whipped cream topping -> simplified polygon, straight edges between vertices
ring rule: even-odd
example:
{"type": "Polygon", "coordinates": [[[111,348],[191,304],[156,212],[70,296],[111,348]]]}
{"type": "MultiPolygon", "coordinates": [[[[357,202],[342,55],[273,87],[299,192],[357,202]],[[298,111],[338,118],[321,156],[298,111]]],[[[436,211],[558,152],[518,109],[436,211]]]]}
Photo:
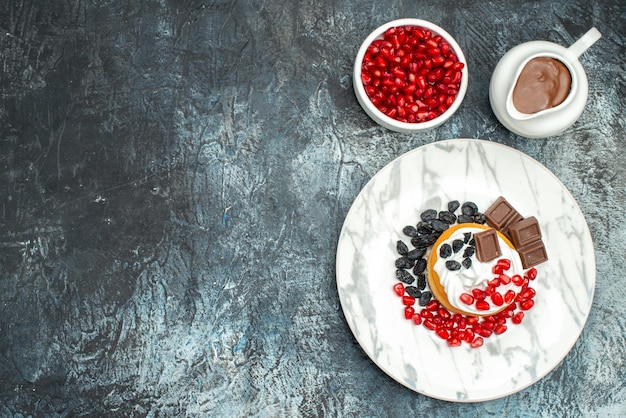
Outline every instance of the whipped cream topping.
{"type": "MultiPolygon", "coordinates": [[[[479,310],[473,305],[468,305],[460,301],[460,295],[464,293],[472,294],[472,289],[477,288],[483,291],[487,286],[488,282],[497,276],[491,271],[499,259],[508,259],[511,263],[510,268],[503,273],[511,277],[516,274],[523,276],[524,271],[521,260],[516,250],[511,247],[498,235],[499,243],[502,255],[496,259],[486,262],[480,262],[475,254],[470,257],[472,262],[469,268],[463,267],[459,270],[451,271],[446,266],[446,261],[454,260],[462,264],[463,254],[467,244],[459,251],[446,258],[438,257],[433,269],[437,273],[451,305],[459,310],[480,315],[486,315],[495,313],[503,309],[504,305],[498,306],[491,304],[490,310],[479,310]]],[[[440,243],[432,249],[438,254],[440,247],[446,243],[451,245],[454,240],[464,240],[464,234],[468,232],[477,233],[485,230],[474,227],[463,227],[454,231],[448,239],[440,243]]],[[[511,288],[518,294],[521,288],[511,282],[505,285],[498,286],[497,291],[503,295],[511,288]]]]}

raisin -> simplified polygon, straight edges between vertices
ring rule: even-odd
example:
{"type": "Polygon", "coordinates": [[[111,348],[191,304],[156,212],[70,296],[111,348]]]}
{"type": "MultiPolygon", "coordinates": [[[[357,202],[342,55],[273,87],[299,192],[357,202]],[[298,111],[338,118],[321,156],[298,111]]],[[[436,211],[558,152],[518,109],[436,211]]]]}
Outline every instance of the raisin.
{"type": "Polygon", "coordinates": [[[439,249],[439,256],[442,258],[447,258],[451,256],[452,254],[452,248],[449,244],[445,243],[441,245],[439,249]]]}
{"type": "Polygon", "coordinates": [[[468,243],[470,240],[472,236],[472,234],[471,232],[468,232],[464,233],[464,243],[468,243]]]}
{"type": "Polygon", "coordinates": [[[455,239],[452,244],[452,248],[454,253],[458,253],[462,248],[465,244],[462,239],[455,239]]]}
{"type": "Polygon", "coordinates": [[[396,279],[400,281],[407,284],[412,284],[415,280],[413,276],[408,272],[405,270],[400,269],[396,270],[396,279]]]}
{"type": "Polygon", "coordinates": [[[424,222],[419,222],[417,225],[417,230],[418,234],[427,235],[432,234],[433,230],[432,226],[428,223],[424,222]]]}
{"type": "Polygon", "coordinates": [[[452,212],[446,211],[440,211],[438,215],[438,219],[446,223],[450,224],[450,225],[455,223],[457,218],[452,212]]]}
{"type": "Polygon", "coordinates": [[[434,244],[437,239],[437,235],[433,234],[429,235],[419,235],[411,239],[411,243],[417,248],[422,248],[427,247],[433,244],[434,244]]]}
{"type": "Polygon", "coordinates": [[[406,286],[404,289],[408,295],[415,298],[419,298],[420,297],[422,293],[417,287],[413,286],[406,286]]]}
{"type": "Polygon", "coordinates": [[[409,250],[407,246],[403,241],[399,240],[398,239],[396,247],[397,251],[400,255],[406,256],[408,254],[409,250]]]}
{"type": "Polygon", "coordinates": [[[417,275],[423,273],[426,268],[427,264],[427,260],[423,258],[420,258],[416,263],[413,269],[413,273],[417,275]]]}
{"type": "Polygon", "coordinates": [[[475,247],[469,246],[468,245],[464,251],[463,256],[465,258],[473,256],[475,252],[475,247]]]}
{"type": "Polygon", "coordinates": [[[433,209],[428,209],[421,213],[420,217],[423,221],[428,222],[433,220],[436,219],[437,215],[437,211],[433,209]]]}
{"type": "Polygon", "coordinates": [[[416,260],[424,256],[426,252],[426,248],[416,248],[406,253],[406,257],[413,260],[416,260]]]}
{"type": "Polygon", "coordinates": [[[401,257],[397,259],[396,258],[395,264],[396,268],[401,269],[409,269],[413,267],[415,263],[415,260],[412,260],[406,257],[401,257]]]}
{"type": "Polygon", "coordinates": [[[469,246],[475,247],[475,239],[473,238],[472,237],[468,243],[469,246]]]}
{"type": "Polygon", "coordinates": [[[431,224],[434,231],[441,232],[446,231],[449,227],[451,225],[438,219],[434,219],[431,224]]]}
{"type": "Polygon", "coordinates": [[[474,217],[469,215],[464,215],[462,214],[457,217],[457,221],[459,224],[466,223],[473,223],[474,221],[474,217]]]}
{"type": "Polygon", "coordinates": [[[464,258],[462,262],[462,266],[467,269],[471,268],[472,262],[471,258],[467,257],[465,258],[464,258]]]}
{"type": "Polygon", "coordinates": [[[425,306],[429,303],[432,298],[432,293],[429,291],[425,291],[427,292],[422,292],[422,293],[419,299],[419,305],[421,306],[425,306]]]}
{"type": "Polygon", "coordinates": [[[447,260],[445,264],[447,269],[451,271],[453,271],[460,270],[462,266],[461,265],[460,263],[454,260],[447,260]]]}
{"type": "Polygon", "coordinates": [[[402,230],[404,234],[410,237],[414,237],[418,235],[417,233],[417,229],[414,227],[410,225],[406,226],[402,230]]]}
{"type": "Polygon", "coordinates": [[[474,223],[483,224],[485,224],[487,220],[486,219],[486,215],[482,213],[478,213],[474,215],[473,220],[474,223]]]}
{"type": "Polygon", "coordinates": [[[426,287],[426,276],[423,274],[421,274],[417,276],[417,286],[420,290],[424,290],[426,287]]]}
{"type": "Polygon", "coordinates": [[[467,215],[472,216],[478,212],[478,208],[476,204],[473,202],[466,202],[462,205],[461,210],[464,215],[467,215]]]}
{"type": "Polygon", "coordinates": [[[453,213],[459,208],[460,204],[458,200],[455,200],[448,202],[447,208],[448,206],[448,211],[453,213]]]}

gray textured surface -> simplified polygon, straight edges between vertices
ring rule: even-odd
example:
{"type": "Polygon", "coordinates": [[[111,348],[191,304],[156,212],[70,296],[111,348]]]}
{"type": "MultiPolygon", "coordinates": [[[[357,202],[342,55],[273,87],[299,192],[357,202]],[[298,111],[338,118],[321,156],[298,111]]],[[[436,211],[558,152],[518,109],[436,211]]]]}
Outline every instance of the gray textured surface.
{"type": "Polygon", "coordinates": [[[626,414],[626,275],[626,229],[622,220],[626,203],[625,127],[626,7],[623,1],[443,2],[287,1],[11,1],[0,3],[0,179],[0,415],[217,416],[552,416],[618,416],[626,414]],[[354,342],[339,306],[334,273],[336,241],[348,208],[364,183],[390,160],[419,145],[453,137],[475,137],[511,145],[543,163],[570,189],[588,220],[596,250],[598,280],[592,311],[582,337],[562,364],[539,383],[506,399],[476,404],[454,404],[430,399],[407,390],[380,371],[354,342]],[[459,112],[443,126],[425,135],[399,135],[375,126],[359,107],[351,87],[352,60],[362,39],[375,27],[394,18],[415,16],[438,23],[455,36],[469,58],[470,87],[459,112]],[[505,131],[490,110],[487,91],[490,75],[499,58],[511,47],[527,40],[544,39],[567,45],[596,25],[604,37],[581,59],[591,82],[589,103],[579,122],[564,134],[545,140],[527,140],[505,131]]]}

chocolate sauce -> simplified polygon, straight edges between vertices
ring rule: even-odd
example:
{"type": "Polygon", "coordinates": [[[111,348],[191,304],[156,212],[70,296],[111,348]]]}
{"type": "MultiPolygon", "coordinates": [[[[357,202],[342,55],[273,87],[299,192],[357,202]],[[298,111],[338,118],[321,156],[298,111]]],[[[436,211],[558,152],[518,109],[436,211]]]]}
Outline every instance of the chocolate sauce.
{"type": "Polygon", "coordinates": [[[518,111],[523,113],[530,114],[543,110],[555,107],[562,103],[568,95],[571,87],[571,75],[567,68],[561,61],[547,57],[537,57],[529,61],[522,70],[519,76],[513,91],[513,104],[518,111]]]}

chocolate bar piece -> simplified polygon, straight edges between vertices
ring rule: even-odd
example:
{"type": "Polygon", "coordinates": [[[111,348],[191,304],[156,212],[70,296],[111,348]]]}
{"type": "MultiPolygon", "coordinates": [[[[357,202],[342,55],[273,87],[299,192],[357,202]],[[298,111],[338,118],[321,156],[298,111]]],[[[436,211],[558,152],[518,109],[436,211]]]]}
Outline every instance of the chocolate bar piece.
{"type": "Polygon", "coordinates": [[[541,240],[542,234],[537,219],[534,217],[530,217],[508,226],[508,235],[516,248],[521,248],[535,241],[541,240]]]}
{"type": "Polygon", "coordinates": [[[482,262],[487,262],[501,256],[501,251],[497,233],[495,229],[489,229],[474,234],[476,253],[477,259],[482,262]]]}
{"type": "Polygon", "coordinates": [[[508,225],[523,218],[504,197],[500,196],[487,210],[484,214],[487,220],[488,225],[496,229],[501,231],[508,225]]]}
{"type": "Polygon", "coordinates": [[[543,243],[540,239],[529,244],[519,248],[517,248],[518,253],[521,259],[523,268],[527,269],[548,260],[547,252],[543,243]]]}

